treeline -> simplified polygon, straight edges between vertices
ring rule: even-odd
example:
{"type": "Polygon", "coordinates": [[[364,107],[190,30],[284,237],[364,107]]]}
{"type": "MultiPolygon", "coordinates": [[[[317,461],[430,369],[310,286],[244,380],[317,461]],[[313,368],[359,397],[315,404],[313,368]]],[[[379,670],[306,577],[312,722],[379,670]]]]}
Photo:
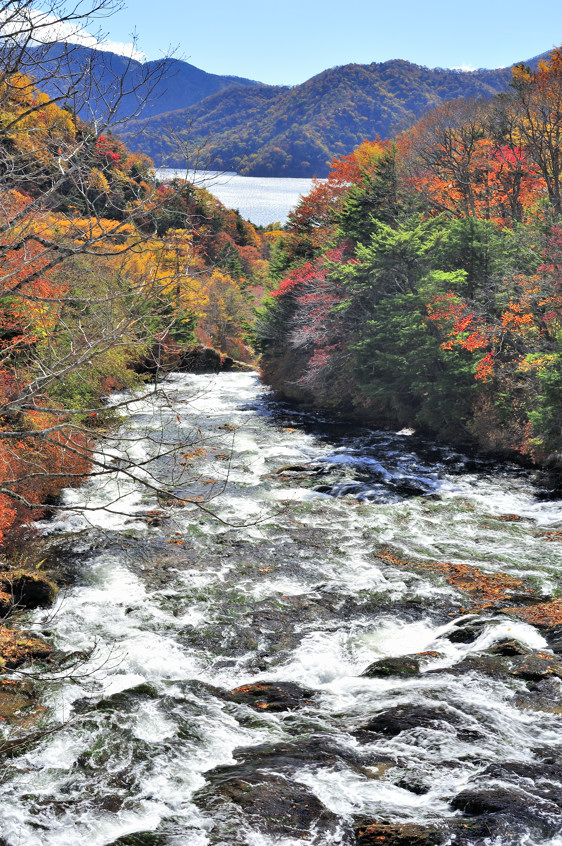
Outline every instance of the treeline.
{"type": "Polygon", "coordinates": [[[289,233],[277,245],[270,267],[279,285],[262,312],[260,326],[264,379],[289,396],[393,427],[415,426],[451,441],[523,456],[540,463],[560,461],[562,414],[562,205],[562,49],[557,49],[534,70],[522,65],[515,67],[510,90],[488,101],[452,101],[435,110],[390,143],[364,142],[349,156],[334,160],[328,181],[316,184],[291,217],[289,233]]]}
{"type": "Polygon", "coordinates": [[[247,338],[253,308],[264,292],[269,246],[266,236],[234,212],[224,208],[210,193],[185,182],[157,183],[150,159],[130,152],[109,130],[84,123],[61,96],[58,103],[37,88],[32,78],[18,71],[19,40],[12,41],[0,66],[0,543],[21,546],[21,536],[49,505],[53,506],[62,487],[79,482],[92,468],[98,473],[109,472],[95,457],[96,442],[110,433],[119,416],[105,402],[110,391],[143,385],[141,361],[147,370],[159,370],[167,354],[200,343],[216,346],[224,354],[248,361],[253,354],[247,338]]]}
{"type": "Polygon", "coordinates": [[[348,154],[367,137],[389,138],[400,129],[409,126],[429,109],[452,98],[465,97],[481,98],[490,97],[507,87],[510,79],[510,69],[482,70],[468,73],[447,69],[431,69],[398,60],[367,65],[352,64],[326,70],[300,85],[291,88],[260,85],[222,91],[190,107],[128,123],[121,135],[134,149],[148,153],[159,165],[185,167],[189,152],[201,145],[210,169],[233,170],[244,175],[294,177],[327,176],[332,157],[348,154]]]}

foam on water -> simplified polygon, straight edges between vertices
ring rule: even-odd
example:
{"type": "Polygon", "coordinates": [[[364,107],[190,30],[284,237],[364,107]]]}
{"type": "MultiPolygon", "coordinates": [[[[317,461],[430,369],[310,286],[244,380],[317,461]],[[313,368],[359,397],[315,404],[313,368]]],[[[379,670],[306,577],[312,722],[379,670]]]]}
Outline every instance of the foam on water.
{"type": "MultiPolygon", "coordinates": [[[[456,562],[533,578],[542,591],[558,587],[562,545],[544,541],[544,530],[562,525],[561,503],[536,500],[528,477],[519,471],[463,472],[462,458],[451,452],[417,454],[411,435],[363,432],[334,442],[319,428],[318,435],[296,420],[277,422],[264,390],[253,374],[225,374],[218,377],[177,375],[164,384],[159,398],[140,393],[119,438],[100,451],[100,461],[116,463],[112,475],[65,494],[70,511],[43,528],[47,531],[82,532],[91,525],[108,530],[116,544],[94,549],[81,565],[78,582],[59,599],[54,613],[35,612],[32,622],[55,631],[56,647],[63,652],[95,650],[77,674],[59,680],[48,695],[53,719],[70,723],[15,760],[10,776],[0,784],[0,834],[9,846],[106,846],[127,833],[162,830],[171,846],[207,846],[216,817],[192,800],[213,769],[240,761],[236,749],[294,741],[318,733],[351,752],[371,751],[426,780],[429,789],[417,795],[374,770],[304,764],[292,775],[343,820],[340,829],[309,834],[316,846],[341,846],[354,814],[432,824],[452,818],[449,801],[492,761],[533,762],[536,749],[561,751],[561,715],[521,708],[516,696],[527,689],[522,681],[454,671],[461,660],[508,638],[536,651],[548,648],[544,638],[534,627],[491,613],[478,616],[482,626],[471,644],[449,641],[451,629],[476,617],[443,619],[433,610],[459,597],[454,588],[435,578],[384,562],[376,555],[385,545],[404,558],[456,562]],[[233,705],[219,692],[257,681],[294,682],[317,693],[299,713],[279,714],[233,705]],[[401,706],[440,708],[451,719],[359,743],[354,731],[374,715],[401,706]],[[168,481],[196,492],[196,479],[218,479],[225,492],[209,505],[229,526],[192,507],[167,508],[142,481],[168,481]],[[434,650],[417,676],[369,678],[360,675],[374,660],[434,650]],[[187,469],[162,456],[162,442],[176,438],[200,444],[199,457],[187,459],[187,469]],[[291,481],[278,472],[288,465],[311,465],[311,472],[291,481]],[[116,813],[100,808],[97,798],[112,794],[125,801],[116,813]],[[143,464],[133,480],[118,469],[124,458],[143,464]],[[163,528],[151,526],[145,515],[157,507],[163,514],[163,528]],[[134,543],[151,550],[141,568],[134,543]],[[256,632],[250,631],[263,612],[266,623],[256,632]],[[120,547],[119,533],[137,537],[120,547]],[[505,514],[522,518],[517,522],[500,520],[505,514]],[[459,721],[474,737],[457,732],[459,721]]],[[[303,836],[265,835],[250,823],[232,846],[294,846],[303,836]]],[[[532,846],[561,846],[561,839],[541,840],[522,830],[519,842],[532,846]]],[[[87,534],[77,536],[76,550],[88,549],[87,534]]]]}

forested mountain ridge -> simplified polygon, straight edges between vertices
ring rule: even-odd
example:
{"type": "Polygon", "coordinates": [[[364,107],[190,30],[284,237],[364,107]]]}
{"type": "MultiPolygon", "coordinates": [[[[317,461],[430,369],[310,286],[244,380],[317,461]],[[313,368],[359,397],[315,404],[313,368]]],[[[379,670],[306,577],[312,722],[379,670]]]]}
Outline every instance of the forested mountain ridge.
{"type": "Polygon", "coordinates": [[[88,91],[81,90],[79,116],[87,120],[90,116],[87,111],[87,99],[93,95],[108,97],[119,94],[114,120],[121,121],[133,116],[149,118],[161,113],[189,107],[206,98],[233,86],[240,88],[257,86],[262,83],[241,77],[209,73],[185,61],[171,57],[148,62],[144,62],[108,51],[102,51],[79,45],[68,45],[62,42],[51,45],[48,50],[37,48],[29,50],[29,65],[39,87],[51,96],[55,96],[70,78],[83,75],[88,91]],[[91,81],[92,76],[95,80],[95,89],[91,81]],[[39,52],[41,56],[39,68],[38,59],[39,52]],[[146,80],[152,80],[151,84],[147,84],[146,80]]]}
{"type": "MultiPolygon", "coordinates": [[[[366,65],[351,64],[326,70],[300,85],[291,88],[259,85],[218,92],[190,107],[129,123],[121,134],[131,148],[149,154],[158,165],[181,166],[185,164],[185,153],[176,153],[178,141],[186,148],[204,145],[206,158],[216,169],[229,169],[245,175],[268,176],[326,176],[331,158],[349,153],[365,138],[388,138],[411,125],[428,110],[448,100],[459,98],[488,98],[507,88],[511,79],[511,68],[467,72],[448,69],[430,69],[401,60],[366,65]]],[[[535,68],[538,57],[525,62],[535,68]]]]}

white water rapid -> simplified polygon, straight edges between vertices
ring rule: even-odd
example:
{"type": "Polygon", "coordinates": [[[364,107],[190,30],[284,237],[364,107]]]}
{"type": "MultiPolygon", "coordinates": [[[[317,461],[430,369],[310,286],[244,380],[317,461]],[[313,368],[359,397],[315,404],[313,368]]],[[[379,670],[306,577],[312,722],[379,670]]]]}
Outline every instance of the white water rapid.
{"type": "MultiPolygon", "coordinates": [[[[44,525],[74,576],[52,609],[30,613],[29,624],[61,653],[94,652],[68,677],[43,683],[48,727],[63,724],[4,762],[0,782],[0,844],[7,846],[293,846],[307,842],[322,846],[363,844],[355,830],[373,824],[398,827],[410,823],[450,844],[562,846],[562,694],[557,673],[533,680],[514,672],[511,662],[540,653],[557,660],[545,632],[492,607],[471,614],[463,594],[432,570],[402,566],[396,559],[471,565],[521,578],[537,597],[555,597],[561,586],[562,546],[553,532],[562,530],[561,502],[537,495],[528,471],[472,461],[409,435],[356,429],[277,406],[255,375],[181,375],[167,382],[168,402],[157,410],[142,395],[132,408],[120,448],[142,463],[156,442],[137,439],[147,428],[174,437],[201,430],[202,448],[182,458],[189,477],[178,477],[178,495],[216,491],[210,507],[224,523],[192,506],[175,507],[133,480],[114,475],[66,493],[66,501],[77,508],[44,525]],[[416,671],[361,675],[375,661],[427,652],[416,671]],[[231,690],[262,683],[263,701],[245,693],[231,690]],[[514,657],[493,650],[505,642],[517,644],[514,657]],[[276,684],[289,703],[268,699],[276,684]]],[[[177,472],[162,458],[158,473],[177,472]]],[[[430,838],[392,843],[434,843],[430,838]]]]}

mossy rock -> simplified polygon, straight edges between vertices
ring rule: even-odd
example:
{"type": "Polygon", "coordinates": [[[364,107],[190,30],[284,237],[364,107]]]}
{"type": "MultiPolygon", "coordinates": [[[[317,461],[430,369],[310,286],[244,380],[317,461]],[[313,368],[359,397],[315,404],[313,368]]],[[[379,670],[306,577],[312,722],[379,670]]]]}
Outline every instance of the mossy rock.
{"type": "Polygon", "coordinates": [[[414,655],[405,655],[407,656],[392,657],[378,660],[367,667],[367,669],[360,675],[364,677],[381,678],[392,676],[408,676],[417,675],[420,670],[420,666],[419,659],[414,655]]]}

